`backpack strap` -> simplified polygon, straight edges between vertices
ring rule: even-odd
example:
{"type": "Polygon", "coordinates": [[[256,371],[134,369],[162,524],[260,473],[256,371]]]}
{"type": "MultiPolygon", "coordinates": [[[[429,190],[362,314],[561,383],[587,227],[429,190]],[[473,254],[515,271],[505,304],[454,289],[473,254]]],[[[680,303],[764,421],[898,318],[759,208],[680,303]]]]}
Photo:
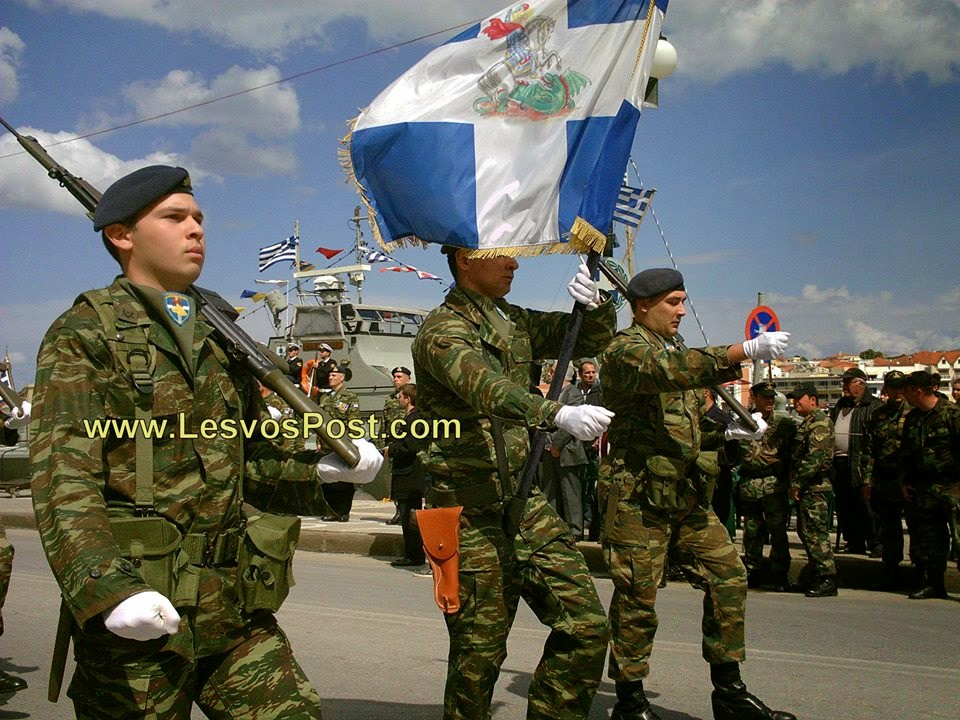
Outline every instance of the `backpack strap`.
{"type": "Polygon", "coordinates": [[[107,342],[116,364],[130,381],[137,393],[135,404],[136,433],[135,438],[135,506],[138,513],[146,514],[153,510],[153,437],[147,437],[146,429],[151,426],[154,395],[154,377],[157,361],[157,350],[148,340],[148,325],[139,323],[136,308],[117,302],[108,288],[86,291],[78,297],[77,302],[85,301],[96,313],[104,330],[107,342]]]}

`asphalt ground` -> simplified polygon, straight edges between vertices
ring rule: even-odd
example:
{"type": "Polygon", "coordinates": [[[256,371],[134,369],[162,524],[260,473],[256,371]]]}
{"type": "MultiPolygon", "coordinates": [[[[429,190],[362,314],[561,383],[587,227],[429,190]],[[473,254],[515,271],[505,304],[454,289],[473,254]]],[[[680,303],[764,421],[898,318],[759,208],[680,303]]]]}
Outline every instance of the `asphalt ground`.
{"type": "MultiPolygon", "coordinates": [[[[398,526],[386,524],[396,511],[393,502],[386,500],[376,500],[363,493],[358,493],[348,522],[326,522],[317,517],[303,516],[298,549],[302,551],[350,554],[386,558],[403,555],[402,533],[398,526]]],[[[837,554],[836,558],[840,588],[870,590],[881,580],[881,560],[863,555],[851,555],[837,554]]],[[[37,529],[29,495],[21,490],[16,497],[0,497],[0,521],[8,528],[37,529]]],[[[804,550],[792,525],[789,536],[792,559],[790,579],[796,582],[806,561],[804,550]]],[[[598,543],[583,541],[579,546],[592,572],[603,577],[606,571],[598,543]]],[[[949,593],[960,594],[960,574],[955,563],[950,563],[946,576],[946,586],[949,593]]],[[[909,561],[901,564],[901,575],[907,581],[910,577],[909,561]]],[[[737,530],[735,542],[740,550],[741,531],[737,530]]]]}

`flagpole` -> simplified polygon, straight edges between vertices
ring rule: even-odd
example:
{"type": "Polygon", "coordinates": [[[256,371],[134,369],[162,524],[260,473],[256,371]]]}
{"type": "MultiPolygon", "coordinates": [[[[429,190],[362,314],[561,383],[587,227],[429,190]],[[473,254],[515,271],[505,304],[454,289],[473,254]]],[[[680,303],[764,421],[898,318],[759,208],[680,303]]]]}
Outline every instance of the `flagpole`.
{"type": "MultiPolygon", "coordinates": [[[[503,524],[505,534],[511,538],[515,537],[531,490],[537,474],[541,457],[546,445],[547,432],[537,429],[531,443],[531,449],[521,475],[521,481],[511,497],[505,501],[503,524]]],[[[561,344],[553,377],[546,397],[550,400],[557,400],[561,392],[568,365],[570,364],[582,324],[586,306],[577,302],[571,312],[564,338],[561,344]]],[[[596,276],[601,257],[598,251],[590,251],[586,264],[591,277],[596,276]]]]}

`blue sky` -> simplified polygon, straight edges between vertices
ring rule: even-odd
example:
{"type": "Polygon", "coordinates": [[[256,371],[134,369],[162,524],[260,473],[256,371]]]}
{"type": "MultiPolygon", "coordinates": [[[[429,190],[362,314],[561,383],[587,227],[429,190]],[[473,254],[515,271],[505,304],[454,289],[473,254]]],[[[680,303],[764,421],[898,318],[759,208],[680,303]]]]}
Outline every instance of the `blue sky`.
{"type": "MultiPolygon", "coordinates": [[[[905,3],[894,0],[697,2],[672,0],[664,29],[681,56],[677,73],[662,83],[659,110],[646,110],[640,120],[633,156],[645,185],[659,189],[652,206],[712,344],[738,341],[760,291],[792,334],[792,350],[809,357],[874,348],[890,353],[960,347],[960,263],[956,260],[960,207],[960,2],[945,0],[905,3]]],[[[339,1],[289,0],[199,3],[188,0],[7,0],[0,15],[0,115],[45,145],[135,121],[329,65],[335,66],[200,108],[49,148],[60,163],[103,190],[114,179],[147,163],[181,164],[191,171],[206,219],[208,256],[201,282],[233,301],[258,278],[284,278],[281,270],[257,275],[257,249],[292,234],[294,220],[300,221],[303,259],[323,261],[313,247],[347,248],[354,238],[348,221],[358,203],[337,162],[337,147],[348,120],[402,72],[459,29],[385,52],[343,62],[429,33],[468,24],[501,10],[504,0],[339,1]]],[[[9,350],[19,386],[32,380],[36,352],[44,330],[80,291],[108,283],[117,270],[75,201],[5,134],[0,137],[0,348],[9,350]]],[[[564,287],[577,264],[572,256],[523,259],[510,299],[535,308],[569,307],[564,287]]],[[[431,308],[442,300],[444,285],[403,273],[374,273],[366,283],[363,300],[431,308]]],[[[636,267],[665,266],[670,262],[654,218],[648,215],[636,238],[636,267]]],[[[436,249],[395,252],[397,259],[446,278],[445,264],[436,249]]],[[[262,310],[244,322],[251,331],[265,338],[270,328],[262,310]]],[[[691,315],[681,329],[691,344],[704,344],[691,315]]]]}

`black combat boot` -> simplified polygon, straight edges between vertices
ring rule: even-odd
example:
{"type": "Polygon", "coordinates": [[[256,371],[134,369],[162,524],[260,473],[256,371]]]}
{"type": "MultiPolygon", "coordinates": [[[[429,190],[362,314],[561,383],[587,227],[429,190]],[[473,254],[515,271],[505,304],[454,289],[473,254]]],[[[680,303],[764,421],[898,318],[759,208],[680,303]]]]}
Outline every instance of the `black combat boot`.
{"type": "Polygon", "coordinates": [[[946,599],[948,596],[945,587],[945,571],[934,571],[927,566],[925,574],[927,581],[918,589],[909,595],[909,599],[946,599]]]}
{"type": "Polygon", "coordinates": [[[661,720],[660,716],[655,713],[645,695],[642,680],[636,681],[616,681],[616,689],[617,701],[613,709],[610,720],[661,720]]]}
{"type": "Polygon", "coordinates": [[[28,687],[26,681],[19,677],[10,674],[4,671],[0,671],[0,695],[4,695],[11,694],[28,687]]]}
{"type": "Polygon", "coordinates": [[[711,679],[715,689],[712,694],[712,706],[715,720],[797,720],[794,715],[786,712],[771,710],[760,699],[748,692],[740,677],[739,664],[734,662],[711,665],[711,679]]]}
{"type": "Polygon", "coordinates": [[[825,576],[821,576],[814,581],[809,589],[805,592],[805,596],[813,598],[830,597],[834,597],[838,595],[838,591],[836,575],[829,575],[825,576]]]}

